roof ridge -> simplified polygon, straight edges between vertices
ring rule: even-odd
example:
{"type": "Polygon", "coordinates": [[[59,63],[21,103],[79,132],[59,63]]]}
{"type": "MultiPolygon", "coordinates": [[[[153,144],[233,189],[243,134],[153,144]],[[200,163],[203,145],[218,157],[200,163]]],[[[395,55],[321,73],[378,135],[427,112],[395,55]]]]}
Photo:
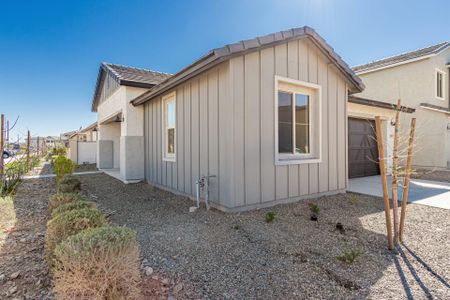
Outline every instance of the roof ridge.
{"type": "Polygon", "coordinates": [[[148,69],[139,67],[130,66],[119,64],[104,62],[101,63],[104,64],[108,66],[116,66],[121,67],[138,70],[139,71],[144,71],[148,72],[161,74],[164,75],[168,75],[170,76],[174,74],[159,71],[153,70],[148,69]]]}
{"type": "Polygon", "coordinates": [[[430,48],[434,47],[439,46],[438,48],[433,51],[433,52],[439,50],[440,50],[445,47],[450,43],[449,41],[446,41],[442,42],[431,45],[413,50],[407,51],[389,56],[382,58],[373,60],[366,63],[353,66],[350,68],[354,69],[371,64],[390,59],[417,52],[430,48]]]}

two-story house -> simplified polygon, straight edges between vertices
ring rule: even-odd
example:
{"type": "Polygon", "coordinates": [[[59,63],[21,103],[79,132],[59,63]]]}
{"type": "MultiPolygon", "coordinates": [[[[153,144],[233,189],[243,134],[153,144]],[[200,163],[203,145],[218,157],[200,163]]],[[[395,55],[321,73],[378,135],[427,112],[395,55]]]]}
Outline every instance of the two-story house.
{"type": "MultiPolygon", "coordinates": [[[[367,175],[362,161],[366,160],[366,165],[371,166],[373,172],[377,172],[373,164],[358,151],[352,156],[352,147],[359,148],[358,139],[353,138],[352,146],[352,132],[357,135],[365,130],[369,132],[370,123],[374,116],[380,115],[388,121],[392,119],[395,111],[381,108],[382,104],[367,110],[368,106],[359,109],[359,102],[370,103],[373,99],[375,104],[380,101],[392,105],[400,98],[404,106],[409,107],[408,111],[413,113],[403,113],[401,120],[401,130],[403,137],[407,138],[411,116],[417,119],[415,151],[413,165],[418,168],[434,168],[443,169],[450,166],[450,102],[449,93],[450,42],[445,42],[429,47],[378,60],[352,68],[362,80],[366,87],[364,91],[349,98],[348,110],[349,142],[349,176],[355,173],[354,177],[367,175]],[[354,169],[352,174],[352,160],[356,161],[354,169]]],[[[393,128],[389,121],[385,123],[385,134],[387,138],[387,151],[391,152],[393,128]]]]}

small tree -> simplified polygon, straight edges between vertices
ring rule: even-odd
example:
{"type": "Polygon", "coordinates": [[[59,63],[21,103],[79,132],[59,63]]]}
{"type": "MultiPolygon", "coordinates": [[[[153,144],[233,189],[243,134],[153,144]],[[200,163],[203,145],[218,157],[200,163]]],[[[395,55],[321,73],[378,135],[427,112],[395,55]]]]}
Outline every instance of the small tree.
{"type": "Polygon", "coordinates": [[[74,163],[69,159],[63,156],[59,156],[53,160],[53,170],[56,175],[57,180],[60,181],[65,175],[72,174],[74,169],[74,163]]]}

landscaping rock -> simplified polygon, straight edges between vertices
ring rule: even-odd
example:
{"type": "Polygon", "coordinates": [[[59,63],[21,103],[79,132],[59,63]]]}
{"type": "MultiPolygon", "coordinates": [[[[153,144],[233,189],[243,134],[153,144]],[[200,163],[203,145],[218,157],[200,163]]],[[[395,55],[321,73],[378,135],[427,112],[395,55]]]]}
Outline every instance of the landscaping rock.
{"type": "Polygon", "coordinates": [[[152,267],[147,266],[147,267],[144,268],[145,275],[148,276],[152,275],[153,273],[154,272],[152,267]]]}

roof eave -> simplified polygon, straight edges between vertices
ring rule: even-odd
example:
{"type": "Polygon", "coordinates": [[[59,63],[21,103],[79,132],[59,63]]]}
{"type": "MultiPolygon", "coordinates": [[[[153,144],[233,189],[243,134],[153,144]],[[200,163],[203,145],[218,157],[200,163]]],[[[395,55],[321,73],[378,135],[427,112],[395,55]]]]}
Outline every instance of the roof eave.
{"type": "Polygon", "coordinates": [[[171,88],[208,69],[234,57],[243,55],[250,52],[274,46],[281,43],[285,43],[291,40],[307,37],[311,39],[319,49],[321,49],[328,58],[332,61],[351,83],[350,93],[355,93],[362,92],[365,87],[361,80],[345,62],[334,52],[333,48],[310,27],[305,27],[293,29],[293,35],[287,38],[275,38],[272,42],[262,45],[246,49],[241,45],[247,42],[251,42],[253,39],[240,42],[212,50],[206,55],[181,70],[171,77],[157,85],[147,92],[135,98],[130,102],[135,106],[140,105],[158,96],[171,88]],[[244,50],[237,50],[233,53],[232,47],[240,47],[244,50]]]}

